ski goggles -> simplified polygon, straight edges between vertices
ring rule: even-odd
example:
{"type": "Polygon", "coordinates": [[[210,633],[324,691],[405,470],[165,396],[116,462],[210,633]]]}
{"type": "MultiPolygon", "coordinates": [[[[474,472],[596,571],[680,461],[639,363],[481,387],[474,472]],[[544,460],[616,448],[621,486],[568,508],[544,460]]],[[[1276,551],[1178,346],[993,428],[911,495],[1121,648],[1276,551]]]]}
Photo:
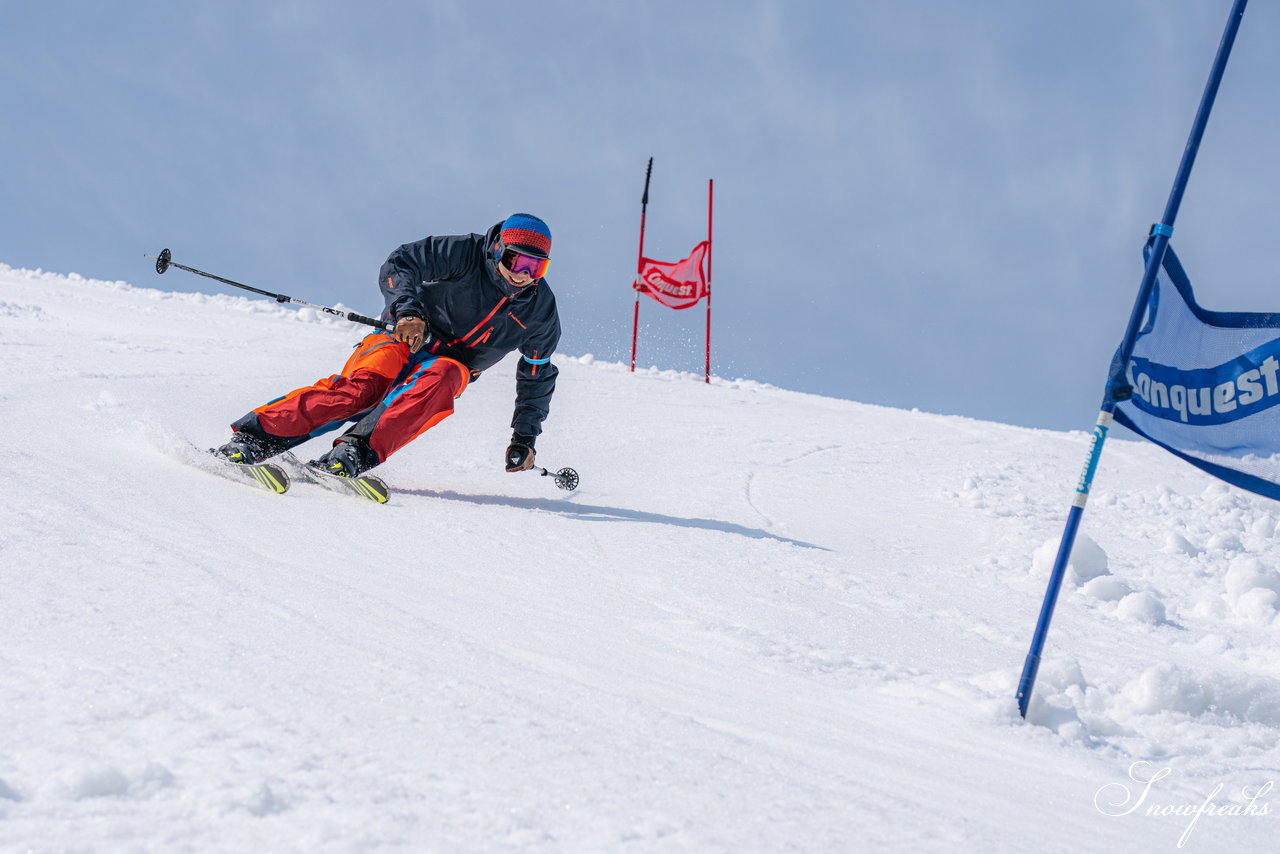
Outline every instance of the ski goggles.
{"type": "Polygon", "coordinates": [[[540,258],[524,254],[510,248],[505,248],[500,255],[499,262],[504,266],[514,275],[526,272],[532,279],[540,279],[546,274],[551,259],[545,258],[540,258]]]}

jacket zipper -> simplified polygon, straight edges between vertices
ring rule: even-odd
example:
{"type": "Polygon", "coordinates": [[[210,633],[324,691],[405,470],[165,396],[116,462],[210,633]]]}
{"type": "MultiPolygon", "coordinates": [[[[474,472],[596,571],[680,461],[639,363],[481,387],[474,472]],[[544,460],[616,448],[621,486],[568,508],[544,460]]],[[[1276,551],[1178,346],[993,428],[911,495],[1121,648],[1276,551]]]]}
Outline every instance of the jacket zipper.
{"type": "Polygon", "coordinates": [[[508,297],[503,297],[495,307],[471,330],[467,333],[446,345],[451,347],[475,334],[495,315],[508,300],[508,297]]]}

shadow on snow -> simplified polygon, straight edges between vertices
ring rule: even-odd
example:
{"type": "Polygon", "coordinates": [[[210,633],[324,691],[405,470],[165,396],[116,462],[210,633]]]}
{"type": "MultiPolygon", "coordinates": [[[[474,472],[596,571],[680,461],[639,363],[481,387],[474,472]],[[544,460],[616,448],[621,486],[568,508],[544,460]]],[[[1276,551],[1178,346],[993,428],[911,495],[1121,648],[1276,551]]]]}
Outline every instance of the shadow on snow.
{"type": "Polygon", "coordinates": [[[712,519],[687,518],[643,511],[574,503],[568,499],[557,500],[491,495],[468,495],[450,491],[396,488],[395,495],[410,495],[483,505],[512,507],[518,509],[548,512],[585,521],[632,521],[722,532],[755,539],[767,539],[803,548],[830,551],[825,547],[776,535],[763,530],[712,519]]]}

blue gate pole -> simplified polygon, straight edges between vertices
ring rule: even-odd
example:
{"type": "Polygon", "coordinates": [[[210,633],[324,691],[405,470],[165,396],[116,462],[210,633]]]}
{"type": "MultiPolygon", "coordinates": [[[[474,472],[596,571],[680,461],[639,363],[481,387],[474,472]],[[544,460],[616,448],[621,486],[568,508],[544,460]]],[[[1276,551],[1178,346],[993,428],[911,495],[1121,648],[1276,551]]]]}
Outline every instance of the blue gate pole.
{"type": "Polygon", "coordinates": [[[1103,405],[1097,420],[1084,467],[1080,477],[1045,594],[1035,631],[1018,685],[1017,699],[1021,716],[1025,719],[1054,609],[1116,406],[1121,401],[1114,396],[1126,384],[1125,378],[1150,296],[1165,253],[1190,175],[1248,0],[1235,0],[1168,200],[1162,221],[1151,228],[1151,248],[1138,294],[1121,346],[1109,377],[1103,405]]]}

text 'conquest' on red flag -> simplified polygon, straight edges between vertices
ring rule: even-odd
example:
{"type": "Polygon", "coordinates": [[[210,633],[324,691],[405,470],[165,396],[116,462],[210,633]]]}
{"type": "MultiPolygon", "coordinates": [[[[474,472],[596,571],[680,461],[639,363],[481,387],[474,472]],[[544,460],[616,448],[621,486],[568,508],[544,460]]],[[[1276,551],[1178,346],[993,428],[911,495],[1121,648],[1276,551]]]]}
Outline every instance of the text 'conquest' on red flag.
{"type": "Polygon", "coordinates": [[[710,248],[710,241],[703,241],[696,246],[689,257],[677,262],[661,262],[648,258],[641,257],[640,272],[633,284],[634,289],[651,297],[664,305],[674,309],[683,309],[691,307],[710,293],[705,262],[710,248]]]}

